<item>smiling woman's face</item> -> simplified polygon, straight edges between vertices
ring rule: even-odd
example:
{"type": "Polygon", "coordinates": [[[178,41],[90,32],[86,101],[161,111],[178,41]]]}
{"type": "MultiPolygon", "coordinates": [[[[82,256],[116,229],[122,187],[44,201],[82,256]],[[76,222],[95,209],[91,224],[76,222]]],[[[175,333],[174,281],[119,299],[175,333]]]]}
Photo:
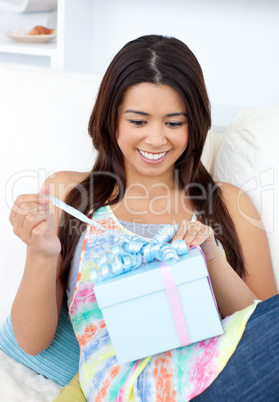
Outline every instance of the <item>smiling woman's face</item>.
{"type": "Polygon", "coordinates": [[[118,121],[117,138],[118,144],[123,154],[128,184],[137,181],[141,181],[146,177],[157,177],[162,179],[172,177],[175,163],[187,147],[189,134],[186,111],[184,103],[179,94],[173,89],[166,85],[156,85],[149,83],[140,83],[129,88],[126,92],[123,102],[119,108],[118,115],[118,121]]]}

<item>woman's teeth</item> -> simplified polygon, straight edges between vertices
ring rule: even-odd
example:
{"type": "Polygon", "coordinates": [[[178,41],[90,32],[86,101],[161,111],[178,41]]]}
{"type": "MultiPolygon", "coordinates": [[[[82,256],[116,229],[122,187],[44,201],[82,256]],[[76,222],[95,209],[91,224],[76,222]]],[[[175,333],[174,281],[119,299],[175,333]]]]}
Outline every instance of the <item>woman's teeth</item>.
{"type": "Polygon", "coordinates": [[[139,150],[140,153],[146,158],[152,160],[156,160],[162,158],[167,152],[160,153],[154,154],[156,153],[152,154],[154,153],[149,153],[139,150]]]}

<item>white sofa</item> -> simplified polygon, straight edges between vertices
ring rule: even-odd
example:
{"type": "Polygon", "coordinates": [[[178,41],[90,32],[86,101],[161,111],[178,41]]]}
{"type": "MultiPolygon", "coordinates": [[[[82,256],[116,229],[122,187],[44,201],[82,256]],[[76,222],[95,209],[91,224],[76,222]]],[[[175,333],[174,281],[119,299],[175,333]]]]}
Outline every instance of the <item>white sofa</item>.
{"type": "MultiPolygon", "coordinates": [[[[37,192],[45,179],[51,172],[59,170],[68,170],[89,171],[93,164],[95,154],[87,132],[87,125],[100,80],[98,76],[61,72],[45,68],[18,65],[0,64],[0,130],[2,142],[0,160],[0,224],[1,269],[0,274],[0,326],[10,312],[11,305],[20,281],[24,266],[25,256],[25,246],[13,233],[8,219],[11,206],[19,193],[37,192]]],[[[279,162],[276,154],[279,143],[279,106],[274,108],[243,111],[228,129],[226,135],[210,132],[203,157],[204,162],[218,180],[227,181],[239,186],[249,193],[262,218],[267,230],[277,284],[279,288],[279,254],[277,245],[279,238],[278,220],[279,162]]],[[[58,394],[60,386],[37,375],[9,358],[0,350],[0,392],[12,400],[44,401],[51,400],[58,394]]]]}

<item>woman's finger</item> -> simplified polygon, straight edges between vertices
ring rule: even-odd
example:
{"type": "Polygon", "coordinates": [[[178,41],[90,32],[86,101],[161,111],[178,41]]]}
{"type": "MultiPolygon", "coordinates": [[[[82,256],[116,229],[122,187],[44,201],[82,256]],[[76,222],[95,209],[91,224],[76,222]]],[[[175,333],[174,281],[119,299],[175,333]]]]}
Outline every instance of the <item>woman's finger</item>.
{"type": "Polygon", "coordinates": [[[43,212],[39,212],[41,213],[35,213],[26,215],[25,219],[23,223],[22,231],[23,235],[29,243],[32,239],[32,233],[40,223],[45,222],[47,223],[47,214],[43,212]]]}
{"type": "Polygon", "coordinates": [[[46,204],[39,204],[31,203],[33,204],[28,203],[30,204],[22,204],[21,208],[14,207],[10,214],[9,220],[12,225],[14,229],[14,231],[17,235],[18,232],[23,226],[24,221],[26,216],[40,213],[44,213],[48,211],[48,205],[46,204]]]}
{"type": "Polygon", "coordinates": [[[184,220],[179,224],[174,236],[173,235],[172,241],[184,239],[186,231],[187,231],[187,227],[191,222],[184,220]]]}
{"type": "Polygon", "coordinates": [[[211,227],[208,227],[204,225],[201,225],[198,229],[194,238],[190,241],[189,246],[191,247],[195,246],[199,246],[207,240],[212,234],[212,232],[213,232],[211,227]]]}
{"type": "Polygon", "coordinates": [[[16,219],[17,219],[21,216],[25,216],[31,210],[37,211],[44,210],[48,209],[49,205],[49,200],[41,194],[26,194],[24,195],[20,195],[16,200],[14,204],[10,213],[9,219],[11,224],[14,225],[16,219]]]}
{"type": "Polygon", "coordinates": [[[12,208],[10,215],[11,224],[16,215],[25,215],[31,209],[39,210],[40,209],[44,209],[48,208],[49,201],[44,195],[40,194],[28,194],[24,195],[18,196],[12,208]]]}
{"type": "Polygon", "coordinates": [[[41,194],[45,196],[49,196],[50,194],[50,189],[48,184],[44,183],[39,192],[39,194],[41,194]]]}
{"type": "Polygon", "coordinates": [[[40,194],[25,194],[18,196],[15,202],[15,205],[19,206],[25,203],[37,203],[42,204],[47,203],[46,198],[44,195],[39,193],[40,194]]]}
{"type": "Polygon", "coordinates": [[[201,245],[206,239],[212,235],[212,228],[209,227],[202,224],[201,222],[197,221],[196,222],[182,221],[179,225],[176,233],[172,240],[179,240],[184,239],[185,242],[188,248],[189,247],[199,245],[201,245]]]}
{"type": "Polygon", "coordinates": [[[199,231],[200,230],[201,230],[202,225],[195,222],[196,223],[189,223],[187,230],[184,237],[184,240],[188,248],[190,247],[192,242],[196,237],[199,231]]]}
{"type": "Polygon", "coordinates": [[[42,221],[38,223],[39,224],[35,226],[31,232],[30,241],[32,243],[33,247],[38,249],[42,248],[42,240],[44,236],[48,229],[48,223],[44,220],[42,220],[42,221]]]}
{"type": "Polygon", "coordinates": [[[15,221],[13,228],[14,233],[23,240],[26,244],[30,244],[31,233],[34,227],[35,227],[42,221],[46,221],[47,219],[47,214],[43,211],[39,212],[41,213],[35,212],[31,212],[27,214],[24,216],[19,216],[15,221]]]}

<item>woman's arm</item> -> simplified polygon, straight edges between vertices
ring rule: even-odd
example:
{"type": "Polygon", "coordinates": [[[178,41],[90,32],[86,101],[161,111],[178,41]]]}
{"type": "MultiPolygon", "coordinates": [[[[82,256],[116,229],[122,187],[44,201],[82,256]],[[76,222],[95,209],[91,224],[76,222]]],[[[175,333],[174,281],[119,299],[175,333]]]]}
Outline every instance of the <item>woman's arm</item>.
{"type": "Polygon", "coordinates": [[[26,263],[22,279],[12,307],[11,315],[14,332],[18,343],[23,350],[32,355],[37,354],[49,346],[55,334],[63,301],[64,289],[59,279],[61,263],[60,250],[61,246],[57,235],[61,211],[51,205],[42,193],[50,194],[63,200],[70,189],[84,179],[84,174],[69,172],[60,172],[47,179],[40,194],[29,194],[20,196],[16,201],[11,212],[10,217],[14,232],[27,244],[26,263]]]}
{"type": "Polygon", "coordinates": [[[215,258],[207,262],[207,266],[214,292],[220,311],[223,317],[228,316],[247,307],[252,304],[257,297],[239,276],[232,268],[224,257],[220,248],[218,247],[215,258]]]}
{"type": "Polygon", "coordinates": [[[218,304],[222,315],[224,317],[244,308],[253,303],[254,299],[259,299],[263,300],[277,294],[272,268],[268,245],[266,235],[258,215],[252,203],[247,195],[242,195],[243,199],[239,202],[239,189],[234,186],[222,183],[223,199],[234,222],[239,239],[243,249],[245,267],[247,271],[247,275],[243,279],[237,274],[224,257],[220,249],[216,244],[214,233],[212,228],[204,225],[199,221],[193,222],[182,221],[178,228],[173,240],[184,239],[188,247],[199,245],[203,250],[206,260],[209,273],[216,298],[218,304]],[[257,225],[251,223],[252,219],[247,219],[247,215],[253,218],[253,222],[257,221],[257,225]]]}
{"type": "Polygon", "coordinates": [[[196,246],[200,246],[203,252],[205,257],[215,296],[221,313],[223,317],[230,315],[235,312],[245,308],[252,304],[257,297],[233,269],[224,257],[222,252],[216,243],[214,233],[212,228],[203,224],[198,221],[194,222],[182,221],[178,228],[173,240],[185,239],[184,240],[188,248],[196,246]]]}
{"type": "Polygon", "coordinates": [[[59,257],[60,251],[60,242],[57,236],[55,216],[51,211],[48,200],[41,194],[26,194],[18,197],[12,209],[10,216],[10,220],[13,226],[14,233],[27,244],[25,267],[19,288],[12,306],[11,317],[15,336],[19,345],[23,350],[32,355],[38,354],[50,344],[55,334],[63,298],[63,289],[59,281],[60,266],[61,262],[59,257]]]}
{"type": "Polygon", "coordinates": [[[264,300],[277,294],[277,291],[272,266],[267,237],[263,225],[255,208],[247,194],[243,192],[238,188],[230,184],[224,183],[218,183],[222,191],[223,199],[235,225],[236,229],[242,249],[244,258],[244,263],[247,273],[243,280],[247,285],[259,299],[264,300]]]}

